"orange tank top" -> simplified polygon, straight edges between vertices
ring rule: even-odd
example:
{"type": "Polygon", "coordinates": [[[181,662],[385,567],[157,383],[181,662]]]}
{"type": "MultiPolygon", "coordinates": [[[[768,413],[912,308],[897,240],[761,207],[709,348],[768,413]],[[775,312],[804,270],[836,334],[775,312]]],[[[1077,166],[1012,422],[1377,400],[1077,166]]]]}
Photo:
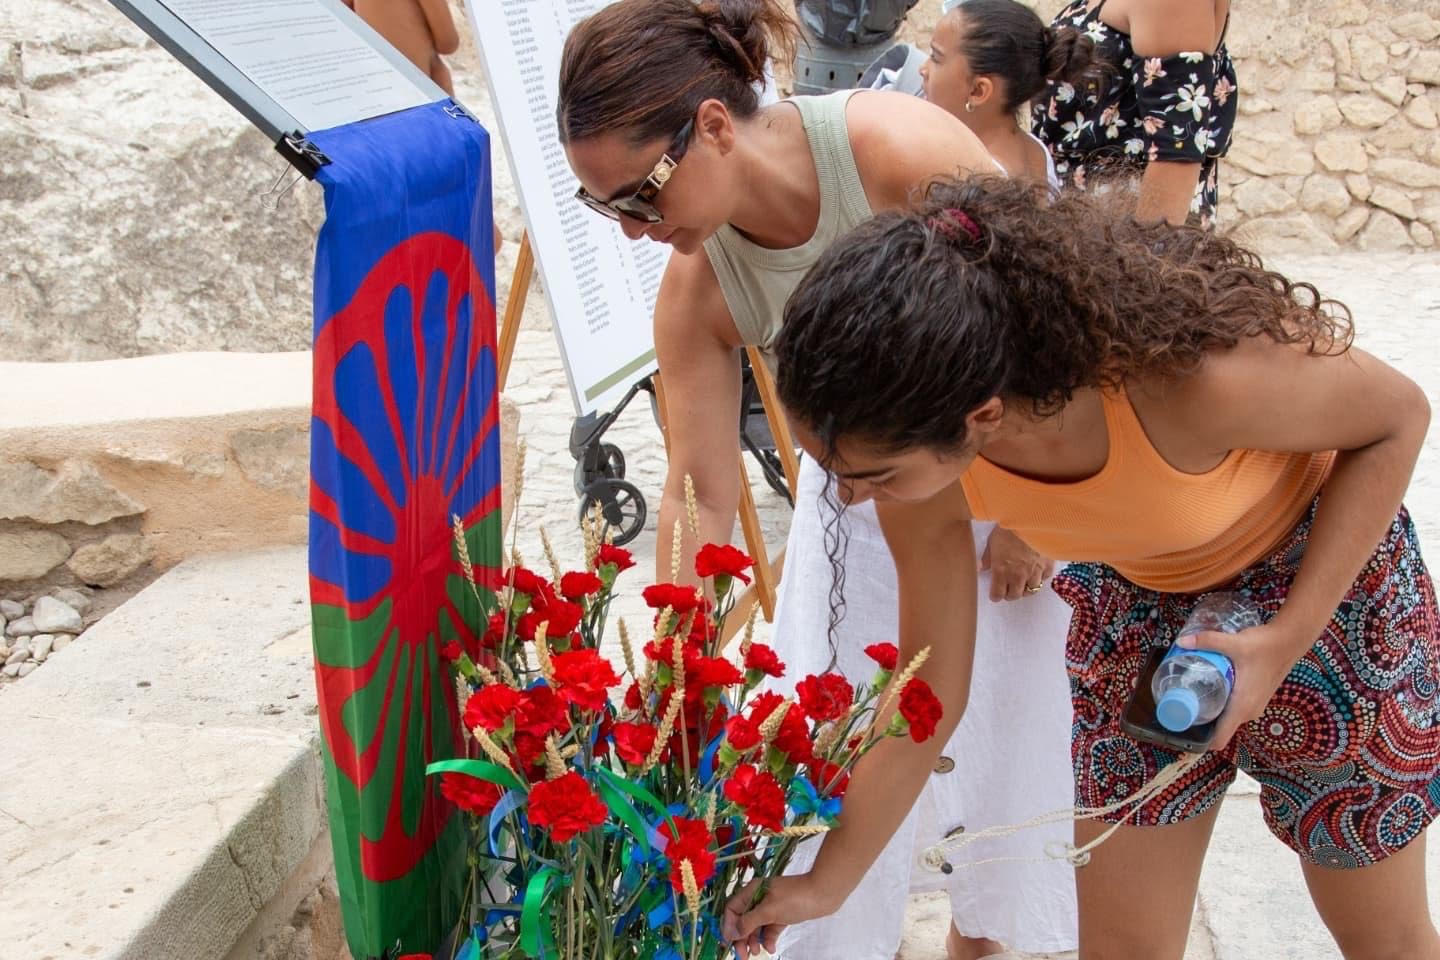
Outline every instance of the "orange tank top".
{"type": "Polygon", "coordinates": [[[1164,592],[1193,593],[1221,585],[1268,554],[1293,530],[1331,472],[1335,452],[1309,453],[1232,450],[1217,467],[1201,475],[1176,470],[1155,451],[1123,390],[1101,395],[1110,442],[1106,462],[1098,474],[1074,483],[1047,482],[1020,476],[979,457],[961,479],[974,518],[999,523],[1048,556],[1065,560],[1106,563],[1140,586],[1164,592]]]}

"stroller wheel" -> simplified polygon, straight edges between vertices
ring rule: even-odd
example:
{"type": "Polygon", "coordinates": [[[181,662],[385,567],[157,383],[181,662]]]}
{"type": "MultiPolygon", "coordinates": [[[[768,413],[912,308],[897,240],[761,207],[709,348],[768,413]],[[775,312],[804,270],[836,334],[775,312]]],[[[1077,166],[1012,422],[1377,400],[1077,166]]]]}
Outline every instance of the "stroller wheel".
{"type": "Polygon", "coordinates": [[[647,507],[642,493],[636,486],[624,480],[611,478],[601,478],[587,485],[581,497],[579,513],[582,523],[598,505],[607,530],[613,531],[615,545],[624,545],[635,539],[643,529],[648,515],[647,507]]]}
{"type": "Polygon", "coordinates": [[[622,450],[613,443],[600,443],[597,449],[588,450],[576,463],[574,470],[574,482],[577,495],[583,496],[587,487],[599,479],[623,479],[626,472],[626,461],[622,450]]]}

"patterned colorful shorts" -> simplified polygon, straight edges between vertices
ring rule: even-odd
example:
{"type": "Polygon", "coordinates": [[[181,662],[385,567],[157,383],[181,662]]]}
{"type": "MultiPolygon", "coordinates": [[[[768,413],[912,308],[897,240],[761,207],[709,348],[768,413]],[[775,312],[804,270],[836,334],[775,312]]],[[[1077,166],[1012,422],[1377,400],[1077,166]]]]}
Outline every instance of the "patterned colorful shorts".
{"type": "MultiPolygon", "coordinates": [[[[1260,718],[1242,728],[1225,751],[1210,754],[1182,780],[1120,819],[1142,825],[1172,824],[1195,817],[1218,802],[1240,767],[1260,782],[1265,819],[1272,832],[1307,860],[1322,866],[1352,868],[1376,863],[1416,839],[1440,811],[1440,622],[1433,584],[1422,560],[1413,523],[1403,508],[1314,646],[1294,667],[1260,718]]],[[[1066,650],[1074,713],[1072,747],[1077,804],[1097,808],[1126,798],[1178,757],[1177,753],[1126,736],[1119,720],[1151,647],[1170,645],[1199,595],[1167,594],[1138,587],[1104,564],[1070,564],[1054,581],[1056,591],[1074,608],[1066,650]]],[[[1272,555],[1242,573],[1227,587],[1248,594],[1271,618],[1283,602],[1305,551],[1314,511],[1272,555]]]]}

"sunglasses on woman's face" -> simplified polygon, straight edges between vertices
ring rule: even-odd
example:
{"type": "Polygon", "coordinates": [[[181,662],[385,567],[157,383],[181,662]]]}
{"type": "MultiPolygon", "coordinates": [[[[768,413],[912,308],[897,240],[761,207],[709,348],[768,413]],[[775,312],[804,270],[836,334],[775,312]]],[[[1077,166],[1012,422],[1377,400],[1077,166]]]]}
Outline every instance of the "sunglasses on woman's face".
{"type": "Polygon", "coordinates": [[[653,204],[660,191],[670,179],[688,147],[694,119],[686,122],[677,134],[668,150],[655,165],[650,174],[632,195],[609,201],[599,199],[588,193],[582,185],[574,195],[581,202],[591,209],[617,222],[624,216],[649,224],[663,223],[663,216],[653,204]]]}

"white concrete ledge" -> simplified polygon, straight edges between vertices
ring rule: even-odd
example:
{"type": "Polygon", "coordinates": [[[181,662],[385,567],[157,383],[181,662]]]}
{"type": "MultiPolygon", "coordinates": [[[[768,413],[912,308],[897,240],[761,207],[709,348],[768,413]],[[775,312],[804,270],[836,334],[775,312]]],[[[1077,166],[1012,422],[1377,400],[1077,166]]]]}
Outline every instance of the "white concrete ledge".
{"type": "Polygon", "coordinates": [[[313,851],[324,844],[326,822],[311,655],[305,557],[300,547],[186,560],[53,657],[56,662],[0,695],[0,729],[7,733],[0,759],[0,889],[4,889],[5,956],[156,960],[226,957],[264,908],[294,884],[296,872],[322,870],[313,851]]]}

